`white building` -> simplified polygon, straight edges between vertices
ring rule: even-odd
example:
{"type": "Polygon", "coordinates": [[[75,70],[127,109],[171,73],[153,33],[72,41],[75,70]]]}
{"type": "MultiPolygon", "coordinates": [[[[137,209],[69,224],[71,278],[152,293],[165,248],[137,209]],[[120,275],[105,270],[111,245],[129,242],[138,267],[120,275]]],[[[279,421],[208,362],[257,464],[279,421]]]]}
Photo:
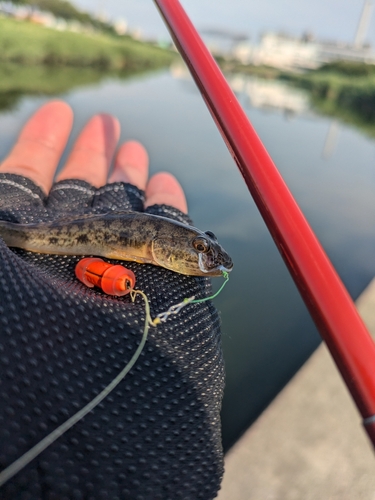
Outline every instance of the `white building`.
{"type": "Polygon", "coordinates": [[[317,44],[303,39],[298,39],[282,34],[267,33],[261,37],[261,43],[257,46],[252,46],[248,53],[246,61],[246,51],[244,47],[239,46],[236,52],[235,50],[233,55],[242,57],[242,62],[248,62],[257,65],[264,65],[282,68],[307,68],[312,69],[318,67],[318,53],[319,49],[317,44]]]}
{"type": "Polygon", "coordinates": [[[296,38],[283,34],[267,33],[261,37],[260,45],[251,45],[245,42],[237,44],[232,53],[233,57],[244,64],[264,65],[284,69],[315,69],[325,63],[341,60],[348,60],[375,64],[375,52],[368,46],[360,47],[347,44],[341,44],[333,42],[316,41],[307,36],[296,38]]]}

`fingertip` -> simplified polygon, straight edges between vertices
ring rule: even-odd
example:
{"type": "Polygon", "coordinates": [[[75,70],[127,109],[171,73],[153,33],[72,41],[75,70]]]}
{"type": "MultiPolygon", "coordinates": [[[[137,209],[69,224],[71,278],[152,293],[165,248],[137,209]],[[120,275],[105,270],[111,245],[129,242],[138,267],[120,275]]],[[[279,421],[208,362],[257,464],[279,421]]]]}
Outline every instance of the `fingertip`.
{"type": "Polygon", "coordinates": [[[66,164],[57,177],[57,181],[73,178],[85,180],[94,186],[99,187],[105,184],[107,179],[109,167],[111,163],[120,134],[120,123],[118,119],[111,115],[102,113],[94,116],[89,120],[79,135],[69,156],[66,164]]]}
{"type": "Polygon", "coordinates": [[[178,209],[184,213],[188,213],[187,201],[183,189],[180,184],[174,176],[167,172],[161,172],[151,177],[146,188],[146,195],[145,208],[157,204],[164,204],[172,206],[178,209]]]}
{"type": "MultiPolygon", "coordinates": [[[[58,132],[60,134],[67,140],[73,121],[73,110],[65,101],[55,100],[54,101],[50,101],[41,106],[31,117],[24,126],[17,141],[30,140],[35,140],[44,141],[47,146],[54,147],[54,143],[58,132]]],[[[61,138],[59,137],[59,142],[61,142],[61,138]]]]}
{"type": "Polygon", "coordinates": [[[57,114],[60,113],[63,113],[68,116],[69,115],[72,119],[73,117],[73,111],[70,105],[64,101],[62,100],[56,99],[48,102],[39,109],[41,110],[45,109],[52,110],[57,114]]]}
{"type": "Polygon", "coordinates": [[[40,128],[44,127],[47,130],[52,128],[66,129],[69,134],[73,123],[73,110],[68,104],[60,100],[54,100],[48,102],[40,107],[33,115],[23,128],[20,137],[21,141],[25,137],[34,139],[34,136],[40,137],[40,128]]]}
{"type": "Polygon", "coordinates": [[[109,178],[109,182],[127,182],[132,184],[143,190],[146,188],[148,173],[149,157],[146,149],[140,142],[133,140],[123,143],[118,151],[116,156],[114,169],[109,178]]]}
{"type": "Polygon", "coordinates": [[[55,170],[68,139],[71,129],[73,121],[73,112],[70,106],[64,102],[59,100],[54,100],[46,103],[39,108],[29,119],[23,127],[16,142],[11,151],[1,164],[0,171],[25,176],[41,187],[47,194],[52,183],[55,170]]]}

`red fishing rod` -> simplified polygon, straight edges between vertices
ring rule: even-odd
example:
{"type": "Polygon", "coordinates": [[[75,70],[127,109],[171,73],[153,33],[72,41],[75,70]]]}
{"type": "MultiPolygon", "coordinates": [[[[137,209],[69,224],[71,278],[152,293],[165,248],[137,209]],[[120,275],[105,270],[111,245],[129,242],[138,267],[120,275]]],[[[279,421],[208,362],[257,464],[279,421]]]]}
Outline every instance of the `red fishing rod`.
{"type": "Polygon", "coordinates": [[[250,192],[304,300],[348,387],[361,414],[366,431],[375,447],[375,345],[359,315],[348,293],[273,162],[216,63],[178,0],[154,0],[180,53],[184,59],[231,154],[242,174],[250,192]]]}

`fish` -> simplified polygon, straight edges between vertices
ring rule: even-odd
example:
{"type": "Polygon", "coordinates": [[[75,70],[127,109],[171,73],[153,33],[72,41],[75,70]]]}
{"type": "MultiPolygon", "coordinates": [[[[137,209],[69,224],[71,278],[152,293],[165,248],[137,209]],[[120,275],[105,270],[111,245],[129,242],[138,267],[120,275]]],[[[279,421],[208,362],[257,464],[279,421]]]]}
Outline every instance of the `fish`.
{"type": "Polygon", "coordinates": [[[8,247],[14,247],[37,253],[68,255],[93,255],[111,259],[156,265],[184,275],[195,276],[222,276],[224,272],[230,272],[233,267],[232,259],[219,243],[215,235],[209,231],[204,232],[194,227],[165,217],[139,212],[113,212],[100,214],[73,215],[52,221],[26,224],[4,221],[0,221],[0,235],[8,247]]]}

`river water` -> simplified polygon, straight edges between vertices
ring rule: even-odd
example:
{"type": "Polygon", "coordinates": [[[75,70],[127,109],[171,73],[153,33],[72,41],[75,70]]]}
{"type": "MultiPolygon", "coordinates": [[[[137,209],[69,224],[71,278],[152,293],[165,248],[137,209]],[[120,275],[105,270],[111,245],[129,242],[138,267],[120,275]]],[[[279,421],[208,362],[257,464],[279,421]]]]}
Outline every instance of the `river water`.
{"type": "MultiPolygon", "coordinates": [[[[213,231],[233,258],[235,266],[226,289],[215,301],[221,311],[223,326],[223,343],[227,375],[226,390],[222,415],[224,447],[228,448],[267,405],[319,344],[319,336],[260,216],[198,92],[183,67],[126,80],[108,79],[61,95],[75,110],[73,138],[92,114],[102,111],[115,114],[122,124],[122,140],[133,138],[143,141],[150,153],[152,173],[166,169],[177,176],[186,191],[191,217],[200,229],[213,231]]],[[[230,81],[252,122],[353,297],[357,297],[375,274],[375,142],[355,129],[315,114],[309,108],[307,96],[282,84],[237,75],[230,77],[230,81]]],[[[23,96],[12,110],[0,112],[0,159],[8,152],[24,121],[47,98],[23,96]]]]}

